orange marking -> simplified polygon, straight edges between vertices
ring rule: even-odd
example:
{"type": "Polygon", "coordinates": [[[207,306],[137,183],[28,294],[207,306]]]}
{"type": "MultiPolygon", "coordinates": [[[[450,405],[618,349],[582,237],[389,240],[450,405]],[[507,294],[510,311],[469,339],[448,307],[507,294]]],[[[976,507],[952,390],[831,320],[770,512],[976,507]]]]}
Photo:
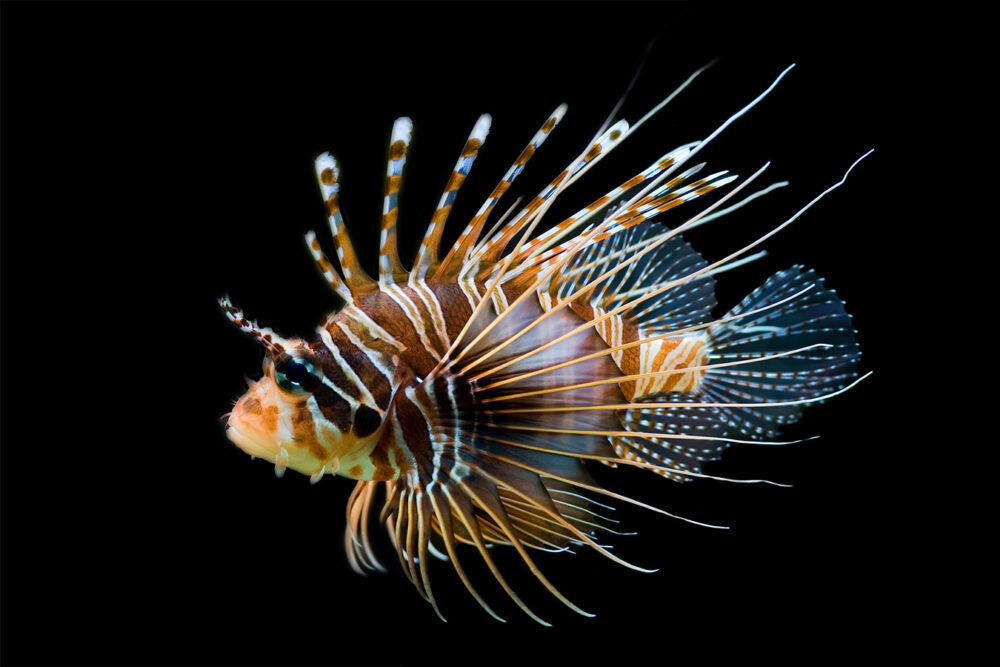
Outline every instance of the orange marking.
{"type": "Polygon", "coordinates": [[[602,206],[607,203],[611,199],[606,194],[586,208],[592,211],[602,206]]]}
{"type": "Polygon", "coordinates": [[[389,227],[395,225],[397,219],[398,213],[398,209],[394,208],[382,217],[382,224],[383,228],[389,227]]]}
{"type": "Polygon", "coordinates": [[[397,160],[405,156],[406,152],[406,143],[402,140],[398,140],[393,143],[390,149],[390,160],[397,160]]]}
{"type": "Polygon", "coordinates": [[[510,186],[511,182],[505,180],[499,184],[495,189],[491,195],[491,198],[497,199],[504,194],[510,186]]]}
{"type": "Polygon", "coordinates": [[[470,157],[476,154],[480,148],[482,144],[478,139],[473,138],[468,141],[464,147],[460,157],[470,157]]]}
{"type": "Polygon", "coordinates": [[[674,199],[674,200],[662,205],[658,206],[657,209],[658,212],[662,212],[678,206],[686,201],[682,199],[674,199]]]}
{"type": "Polygon", "coordinates": [[[446,191],[453,191],[459,189],[465,180],[466,176],[456,171],[451,174],[449,179],[445,188],[446,191]]]}
{"type": "Polygon", "coordinates": [[[552,186],[558,187],[568,174],[568,170],[564,170],[563,172],[552,181],[552,186]]]}
{"type": "Polygon", "coordinates": [[[533,145],[528,145],[522,152],[515,162],[515,165],[522,165],[526,163],[533,156],[535,149],[533,145]]]}
{"type": "Polygon", "coordinates": [[[622,185],[621,190],[626,191],[638,185],[644,181],[645,177],[641,174],[634,177],[622,185]]]}
{"type": "Polygon", "coordinates": [[[449,214],[451,209],[451,205],[447,205],[435,211],[432,218],[432,223],[440,223],[445,221],[449,214]]]}
{"type": "Polygon", "coordinates": [[[307,403],[303,401],[296,406],[291,416],[293,442],[298,446],[307,448],[319,461],[324,461],[327,457],[327,453],[317,439],[313,417],[307,403]]]}
{"type": "Polygon", "coordinates": [[[318,238],[314,236],[312,240],[310,245],[312,250],[316,251],[320,251],[321,247],[319,243],[318,238]]]}
{"type": "Polygon", "coordinates": [[[332,168],[327,168],[322,171],[320,176],[321,182],[325,185],[333,185],[337,183],[336,175],[332,168]]]}
{"type": "Polygon", "coordinates": [[[400,187],[401,175],[394,175],[387,177],[386,190],[386,194],[390,195],[399,191],[400,187]]]}
{"type": "Polygon", "coordinates": [[[261,426],[268,432],[272,434],[276,432],[278,426],[279,416],[279,408],[275,405],[269,405],[263,413],[261,419],[261,426]]]}
{"type": "Polygon", "coordinates": [[[621,132],[616,129],[611,132],[610,136],[611,140],[616,140],[621,136],[621,132]]]}
{"type": "Polygon", "coordinates": [[[525,207],[527,212],[531,212],[538,208],[544,201],[543,197],[537,196],[525,207]]]}
{"type": "Polygon", "coordinates": [[[355,465],[348,470],[348,474],[352,477],[359,477],[362,473],[362,467],[359,465],[355,465]]]}
{"type": "Polygon", "coordinates": [[[585,162],[589,162],[595,158],[601,153],[602,149],[601,144],[595,144],[587,153],[584,158],[585,162]]]}
{"type": "Polygon", "coordinates": [[[675,159],[671,158],[667,158],[658,163],[657,168],[664,169],[674,164],[675,159]]]}
{"type": "Polygon", "coordinates": [[[542,132],[549,133],[553,129],[556,123],[555,117],[550,117],[545,123],[542,127],[542,132]]]}

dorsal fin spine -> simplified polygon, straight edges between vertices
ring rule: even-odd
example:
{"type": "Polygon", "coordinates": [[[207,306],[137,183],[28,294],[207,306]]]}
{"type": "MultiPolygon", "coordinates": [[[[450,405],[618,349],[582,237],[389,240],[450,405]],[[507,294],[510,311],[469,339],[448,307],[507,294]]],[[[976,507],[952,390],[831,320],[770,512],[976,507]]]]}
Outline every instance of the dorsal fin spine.
{"type": "Polygon", "coordinates": [[[376,285],[360,265],[344,223],[339,207],[340,170],[335,158],[328,153],[323,153],[315,159],[315,168],[321,192],[326,204],[330,228],[335,242],[338,261],[349,291],[354,295],[374,289],[376,285]]]}
{"type": "Polygon", "coordinates": [[[478,239],[493,208],[521,172],[526,164],[564,116],[568,106],[562,103],[548,118],[518,157],[502,179],[461,234],[455,245],[451,248],[436,272],[435,276],[456,275],[465,263],[469,252],[478,239]]]}
{"type": "Polygon", "coordinates": [[[379,255],[379,282],[383,284],[390,282],[405,282],[408,276],[399,259],[396,236],[396,225],[398,213],[398,196],[402,174],[412,134],[412,120],[407,117],[400,117],[394,122],[391,135],[383,209],[379,255]]]}
{"type": "Polygon", "coordinates": [[[464,146],[426,231],[414,264],[414,272],[422,280],[428,272],[437,268],[438,264],[440,240],[447,220],[459,189],[468,175],[481,147],[488,135],[492,120],[490,114],[483,114],[478,119],[464,146]]]}

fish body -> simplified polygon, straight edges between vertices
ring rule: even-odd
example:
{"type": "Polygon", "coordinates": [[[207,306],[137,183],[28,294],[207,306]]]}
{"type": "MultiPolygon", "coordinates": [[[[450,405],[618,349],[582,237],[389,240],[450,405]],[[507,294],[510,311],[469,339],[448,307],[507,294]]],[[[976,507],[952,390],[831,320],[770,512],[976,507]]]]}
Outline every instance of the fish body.
{"type": "Polygon", "coordinates": [[[845,306],[814,272],[798,266],[776,274],[722,317],[715,317],[715,276],[746,261],[746,253],[768,237],[710,264],[680,234],[742,206],[756,194],[722,209],[747,181],[672,230],[653,218],[724,188],[736,179],[725,172],[697,177],[703,165],[689,165],[691,157],[713,137],[672,150],[632,178],[542,234],[533,233],[554,199],[643,123],[608,122],[573,162],[515,215],[485,228],[495,206],[566,111],[563,105],[550,115],[446,254],[439,246],[445,220],[489,130],[490,116],[481,117],[467,140],[412,266],[404,269],[396,248],[397,197],[413,125],[404,117],[392,127],[383,211],[378,278],[368,277],[356,257],[339,208],[339,167],[328,153],[315,160],[319,185],[327,205],[339,271],[327,257],[316,234],[307,235],[307,244],[323,275],[346,303],[307,338],[286,338],[256,325],[226,299],[220,303],[231,320],[266,346],[264,374],[235,405],[228,421],[228,438],[250,454],[317,480],[333,474],[357,480],[348,504],[345,543],[354,570],[381,569],[369,539],[370,511],[380,488],[385,498],[380,514],[407,576],[437,611],[429,579],[428,552],[449,560],[472,596],[495,617],[460,565],[460,545],[472,545],[510,597],[528,614],[541,622],[506,583],[486,547],[498,544],[514,547],[543,585],[572,609],[584,613],[552,586],[531,560],[531,550],[559,551],[582,544],[632,568],[596,541],[607,525],[598,496],[651,507],[598,485],[587,471],[587,464],[641,467],[680,483],[707,476],[702,467],[734,442],[770,441],[807,406],[842,391],[854,382],[859,351],[845,306]]]}

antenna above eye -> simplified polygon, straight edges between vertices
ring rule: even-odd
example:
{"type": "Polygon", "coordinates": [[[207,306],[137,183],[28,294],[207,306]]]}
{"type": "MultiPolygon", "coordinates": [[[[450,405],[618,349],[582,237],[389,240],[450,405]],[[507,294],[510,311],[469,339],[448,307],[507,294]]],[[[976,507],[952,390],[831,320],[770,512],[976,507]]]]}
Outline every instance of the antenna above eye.
{"type": "Polygon", "coordinates": [[[261,328],[253,321],[245,318],[243,312],[232,304],[228,296],[224,296],[217,301],[229,320],[243,331],[255,337],[270,351],[277,354],[281,354],[291,347],[290,343],[269,328],[261,328]]]}

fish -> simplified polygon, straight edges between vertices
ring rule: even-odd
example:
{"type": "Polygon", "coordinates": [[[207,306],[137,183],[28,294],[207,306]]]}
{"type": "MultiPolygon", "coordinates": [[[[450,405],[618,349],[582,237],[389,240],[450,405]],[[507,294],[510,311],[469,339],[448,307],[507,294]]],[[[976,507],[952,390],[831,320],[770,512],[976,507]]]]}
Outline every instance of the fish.
{"type": "Polygon", "coordinates": [[[641,468],[679,484],[704,479],[759,483],[710,475],[705,468],[734,443],[791,444],[774,439],[811,404],[824,402],[857,386],[860,351],[846,305],[816,272],[799,264],[776,273],[723,315],[714,317],[716,276],[765,255],[756,249],[846,180],[862,155],[836,183],[755,241],[715,261],[705,260],[682,236],[788,183],[744,193],[769,165],[742,180],[725,170],[702,176],[705,164],[692,161],[703,148],[775,88],[791,67],[704,139],[672,148],[629,179],[555,225],[539,225],[557,198],[631,136],[706,68],[697,71],[635,124],[613,119],[621,101],[582,150],[540,193],[519,209],[520,198],[491,224],[500,201],[568,111],[563,104],[550,113],[450,248],[442,248],[442,236],[454,203],[488,135],[493,117],[483,113],[471,129],[409,269],[401,261],[397,244],[398,197],[414,124],[407,116],[396,119],[391,130],[380,233],[377,277],[368,276],[353,246],[339,203],[341,168],[330,152],[314,159],[318,185],[327,210],[335,266],[315,231],[304,238],[314,262],[343,305],[305,338],[285,337],[247,317],[227,296],[218,301],[227,318],[264,348],[263,376],[252,381],[227,416],[226,436],[240,449],[272,464],[279,477],[289,468],[316,481],[333,474],[356,481],[346,507],[344,543],[351,568],[360,573],[385,569],[372,547],[372,523],[384,525],[405,576],[444,621],[430,584],[430,557],[447,562],[476,602],[491,616],[502,621],[466,573],[459,557],[480,557],[509,598],[529,617],[547,626],[510,586],[490,553],[494,546],[513,549],[545,589],[573,611],[592,617],[554,587],[531,554],[588,548],[632,570],[652,571],[623,560],[598,540],[612,529],[608,502],[619,502],[705,526],[598,484],[589,467],[641,468]],[[674,208],[688,209],[717,198],[684,221],[669,228],[660,218],[674,208]]]}

